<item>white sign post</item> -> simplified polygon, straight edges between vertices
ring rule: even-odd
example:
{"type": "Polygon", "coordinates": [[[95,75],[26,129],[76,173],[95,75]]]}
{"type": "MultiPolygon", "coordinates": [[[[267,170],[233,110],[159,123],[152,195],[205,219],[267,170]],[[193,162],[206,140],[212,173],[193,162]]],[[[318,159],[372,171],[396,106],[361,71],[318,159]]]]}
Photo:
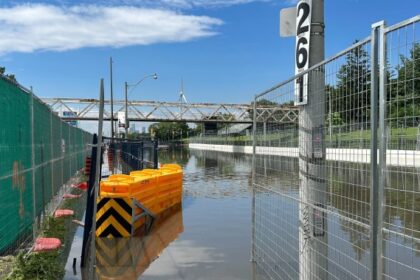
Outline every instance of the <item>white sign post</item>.
{"type": "MultiPolygon", "coordinates": [[[[300,1],[297,6],[296,13],[296,29],[295,66],[295,74],[298,74],[308,69],[309,67],[309,59],[310,39],[311,25],[312,5],[312,1],[310,0],[306,2],[300,1]]],[[[295,90],[295,105],[303,105],[307,104],[308,92],[308,73],[296,79],[295,90]]]]}
{"type": "Polygon", "coordinates": [[[120,133],[124,131],[125,130],[126,122],[125,112],[118,112],[118,129],[120,133]]]}

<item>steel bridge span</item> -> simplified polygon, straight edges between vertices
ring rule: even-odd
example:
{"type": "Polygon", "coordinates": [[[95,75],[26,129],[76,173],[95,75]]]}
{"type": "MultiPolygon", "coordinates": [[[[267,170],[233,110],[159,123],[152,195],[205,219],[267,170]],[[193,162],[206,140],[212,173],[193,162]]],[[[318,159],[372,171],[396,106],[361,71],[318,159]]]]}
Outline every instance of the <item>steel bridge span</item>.
{"type": "MultiPolygon", "coordinates": [[[[207,103],[192,103],[170,102],[148,101],[128,101],[128,117],[131,122],[139,121],[156,122],[193,122],[197,123],[204,122],[227,123],[252,123],[253,104],[229,104],[207,103]]],[[[99,118],[99,100],[95,99],[63,98],[40,98],[55,112],[64,120],[69,121],[75,120],[84,121],[97,121],[99,118]]],[[[293,106],[281,106],[277,105],[267,105],[257,106],[256,111],[256,117],[259,122],[292,123],[297,123],[298,119],[298,108],[293,106]]],[[[114,100],[113,120],[118,120],[118,112],[125,112],[125,100],[114,100]]],[[[109,100],[105,100],[104,120],[111,120],[111,104],[109,100]]]]}

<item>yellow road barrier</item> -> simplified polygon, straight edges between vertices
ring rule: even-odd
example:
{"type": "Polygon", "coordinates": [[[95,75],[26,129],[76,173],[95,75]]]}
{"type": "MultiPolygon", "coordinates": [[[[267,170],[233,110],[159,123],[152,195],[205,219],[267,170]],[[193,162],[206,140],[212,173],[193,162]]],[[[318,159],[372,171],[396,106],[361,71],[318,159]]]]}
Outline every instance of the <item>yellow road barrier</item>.
{"type": "Polygon", "coordinates": [[[100,193],[97,201],[96,232],[96,237],[127,237],[131,236],[140,228],[144,225],[148,216],[155,216],[172,207],[178,204],[182,201],[182,184],[183,172],[181,167],[176,164],[167,164],[158,169],[146,169],[139,171],[134,171],[127,175],[120,174],[112,175],[107,179],[100,182],[100,193]]]}

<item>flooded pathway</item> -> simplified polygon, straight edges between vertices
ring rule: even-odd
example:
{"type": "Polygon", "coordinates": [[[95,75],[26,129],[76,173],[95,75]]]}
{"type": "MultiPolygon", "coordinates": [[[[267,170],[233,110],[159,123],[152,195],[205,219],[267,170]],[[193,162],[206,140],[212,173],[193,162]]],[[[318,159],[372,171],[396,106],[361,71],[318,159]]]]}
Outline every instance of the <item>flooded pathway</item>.
{"type": "MultiPolygon", "coordinates": [[[[282,279],[286,273],[298,274],[298,243],[298,211],[296,203],[292,204],[284,197],[295,197],[299,193],[297,181],[298,163],[296,159],[276,157],[260,157],[256,159],[258,174],[265,174],[262,178],[257,176],[256,180],[265,180],[274,190],[256,192],[255,221],[256,219],[255,244],[258,254],[265,257],[257,260],[255,268],[251,262],[252,223],[251,156],[239,154],[184,149],[164,151],[160,153],[160,163],[178,163],[184,167],[184,186],[182,207],[165,213],[163,218],[158,219],[149,235],[143,238],[104,240],[97,240],[97,259],[96,274],[99,279],[143,279],[147,280],[172,279],[228,280],[239,279],[255,279],[262,280],[274,278],[282,279]]],[[[329,241],[330,248],[338,248],[352,257],[353,262],[368,268],[369,252],[368,232],[357,225],[349,224],[346,219],[338,219],[336,213],[358,213],[360,222],[368,221],[369,196],[366,195],[367,189],[353,187],[357,185],[368,185],[369,179],[360,167],[356,168],[351,164],[339,163],[340,167],[338,171],[333,168],[327,172],[329,177],[336,178],[329,199],[330,215],[328,226],[330,232],[329,241]],[[358,197],[364,197],[363,201],[359,203],[358,197]]],[[[420,256],[417,243],[404,239],[399,234],[386,234],[385,254],[396,254],[419,268],[420,256]],[[412,245],[415,250],[403,251],[397,248],[397,244],[405,244],[409,250],[412,245]]],[[[403,234],[419,240],[420,219],[390,209],[385,212],[385,217],[389,217],[391,230],[399,225],[408,225],[414,230],[403,234]]],[[[409,188],[418,188],[420,176],[400,177],[390,168],[389,184],[409,188]]],[[[338,274],[365,274],[355,265],[348,267],[349,273],[340,272],[338,266],[342,259],[338,256],[328,264],[329,270],[338,274]]],[[[397,195],[390,203],[397,206],[406,203],[412,204],[413,209],[420,209],[420,201],[417,197],[411,198],[397,195]]],[[[69,259],[80,256],[77,248],[81,242],[82,230],[78,229],[69,259]]],[[[69,260],[66,271],[66,279],[80,279],[80,275],[74,273],[69,260]]],[[[389,273],[397,273],[398,269],[393,266],[386,266],[389,273]]],[[[409,279],[416,271],[400,273],[409,279]]],[[[327,253],[332,257],[338,255],[336,251],[331,250],[327,253]]]]}
{"type": "MultiPolygon", "coordinates": [[[[134,238],[130,240],[98,240],[97,245],[97,265],[96,272],[99,279],[243,279],[252,279],[252,264],[250,260],[251,238],[251,194],[250,190],[251,174],[251,157],[239,156],[228,154],[209,152],[182,150],[171,150],[160,153],[160,162],[181,164],[184,169],[184,191],[182,208],[173,210],[165,213],[165,217],[159,219],[154,226],[152,232],[145,238],[134,238]]],[[[80,279],[79,275],[74,275],[70,260],[66,268],[66,279],[80,279]]],[[[82,231],[78,230],[74,243],[80,242],[82,231]]],[[[70,254],[69,260],[73,258],[70,254]]]]}

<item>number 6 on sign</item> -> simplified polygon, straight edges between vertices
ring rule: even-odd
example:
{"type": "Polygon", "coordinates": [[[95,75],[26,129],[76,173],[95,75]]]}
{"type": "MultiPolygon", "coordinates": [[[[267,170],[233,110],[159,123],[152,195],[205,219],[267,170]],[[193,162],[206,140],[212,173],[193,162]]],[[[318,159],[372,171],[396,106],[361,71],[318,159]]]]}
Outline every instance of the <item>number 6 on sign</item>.
{"type": "MultiPolygon", "coordinates": [[[[309,69],[309,57],[310,41],[311,19],[311,9],[312,1],[308,0],[306,1],[300,1],[297,6],[296,13],[296,43],[295,58],[296,62],[295,67],[295,74],[298,74],[305,70],[309,69]]],[[[295,105],[303,105],[307,104],[308,92],[308,75],[306,74],[296,79],[295,90],[295,105]]]]}

